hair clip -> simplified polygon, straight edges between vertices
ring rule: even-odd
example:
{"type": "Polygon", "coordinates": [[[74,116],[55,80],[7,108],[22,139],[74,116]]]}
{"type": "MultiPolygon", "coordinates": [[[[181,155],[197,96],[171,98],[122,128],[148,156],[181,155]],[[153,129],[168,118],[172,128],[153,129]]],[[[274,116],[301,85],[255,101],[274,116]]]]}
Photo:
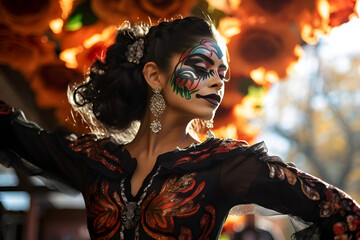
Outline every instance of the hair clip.
{"type": "Polygon", "coordinates": [[[132,44],[128,46],[125,55],[127,58],[128,62],[138,64],[140,63],[140,59],[142,58],[144,50],[144,40],[145,39],[141,38],[137,40],[132,44]]]}

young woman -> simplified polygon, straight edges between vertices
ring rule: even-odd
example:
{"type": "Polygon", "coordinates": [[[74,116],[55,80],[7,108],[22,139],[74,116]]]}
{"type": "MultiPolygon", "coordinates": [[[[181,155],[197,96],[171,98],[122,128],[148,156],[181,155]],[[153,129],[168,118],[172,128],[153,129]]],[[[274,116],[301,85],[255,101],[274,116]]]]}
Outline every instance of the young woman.
{"type": "Polygon", "coordinates": [[[24,168],[24,159],[37,167],[37,174],[43,174],[80,191],[85,198],[88,226],[92,239],[217,239],[229,211],[235,205],[253,203],[286,214],[298,217],[309,224],[309,228],[297,233],[296,239],[360,239],[360,209],[358,204],[342,191],[285,163],[281,159],[267,155],[265,145],[261,143],[249,146],[243,141],[214,138],[209,132],[207,140],[201,143],[190,134],[189,125],[193,119],[212,120],[223,96],[228,68],[226,47],[212,25],[203,19],[190,17],[169,22],[163,22],[149,29],[143,25],[120,29],[115,42],[108,50],[104,61],[97,61],[92,65],[88,80],[73,92],[74,103],[96,126],[112,136],[130,133],[138,121],[142,124],[130,142],[119,143],[115,138],[91,134],[78,137],[60,131],[49,133],[26,120],[21,112],[3,103],[1,107],[1,136],[2,162],[24,168]]]}

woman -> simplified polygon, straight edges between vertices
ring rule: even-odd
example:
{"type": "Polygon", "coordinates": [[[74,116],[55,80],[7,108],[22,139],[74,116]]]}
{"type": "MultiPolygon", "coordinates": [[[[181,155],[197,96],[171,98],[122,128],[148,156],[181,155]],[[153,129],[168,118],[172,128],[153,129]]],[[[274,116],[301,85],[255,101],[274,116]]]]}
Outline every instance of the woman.
{"type": "Polygon", "coordinates": [[[142,25],[119,30],[116,41],[107,51],[105,61],[97,61],[92,65],[88,81],[75,89],[73,96],[74,103],[87,119],[107,133],[128,134],[138,120],[141,124],[134,139],[129,142],[118,143],[113,138],[90,135],[78,137],[62,132],[48,133],[26,120],[21,113],[4,104],[1,111],[2,147],[6,154],[2,162],[18,162],[14,156],[20,156],[40,168],[42,172],[81,192],[85,198],[88,226],[92,239],[217,239],[229,211],[234,205],[252,203],[301,218],[312,226],[297,234],[296,239],[360,239],[360,210],[358,204],[343,192],[285,163],[278,158],[268,156],[263,142],[250,147],[244,141],[216,139],[208,133],[208,139],[201,143],[191,135],[189,123],[194,119],[211,120],[223,97],[228,68],[226,48],[213,26],[205,20],[194,17],[189,17],[171,22],[163,22],[149,29],[142,25]]]}

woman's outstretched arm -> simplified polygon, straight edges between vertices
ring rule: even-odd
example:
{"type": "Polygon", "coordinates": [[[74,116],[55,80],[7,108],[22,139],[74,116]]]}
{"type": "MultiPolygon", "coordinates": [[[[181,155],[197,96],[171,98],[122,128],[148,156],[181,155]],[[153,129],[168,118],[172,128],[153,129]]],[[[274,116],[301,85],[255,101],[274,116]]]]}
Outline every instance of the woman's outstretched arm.
{"type": "Polygon", "coordinates": [[[65,137],[69,134],[64,131],[47,132],[34,123],[27,120],[22,111],[16,109],[0,101],[0,130],[1,134],[0,139],[0,163],[6,166],[22,169],[28,174],[35,175],[40,175],[65,184],[81,192],[84,185],[86,168],[84,163],[75,158],[66,152],[66,141],[65,137]]]}
{"type": "Polygon", "coordinates": [[[244,203],[254,203],[267,208],[286,214],[298,217],[313,226],[298,232],[294,236],[295,239],[360,239],[360,206],[351,197],[339,189],[326,183],[319,179],[301,171],[291,164],[286,164],[278,157],[268,155],[264,144],[260,143],[250,147],[244,147],[244,151],[236,157],[232,159],[227,159],[222,166],[222,174],[221,187],[224,193],[227,197],[231,206],[244,203]]]}

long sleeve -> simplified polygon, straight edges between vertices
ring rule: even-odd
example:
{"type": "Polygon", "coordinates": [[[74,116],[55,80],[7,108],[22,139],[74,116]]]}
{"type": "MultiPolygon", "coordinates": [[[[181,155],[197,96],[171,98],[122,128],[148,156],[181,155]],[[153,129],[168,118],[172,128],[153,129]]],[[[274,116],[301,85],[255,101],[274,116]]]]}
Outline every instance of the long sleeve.
{"type": "Polygon", "coordinates": [[[79,191],[83,190],[85,178],[86,166],[83,162],[76,158],[67,151],[66,136],[65,131],[56,131],[51,133],[44,130],[35,124],[27,120],[22,112],[15,109],[1,102],[0,107],[0,130],[1,134],[0,139],[0,163],[8,167],[18,168],[27,172],[26,174],[37,175],[53,180],[54,185],[62,188],[63,184],[72,187],[65,190],[75,189],[79,191]]]}
{"type": "Polygon", "coordinates": [[[358,204],[349,196],[340,190],[326,183],[319,179],[301,171],[291,164],[284,163],[280,158],[272,156],[268,156],[266,148],[264,144],[260,143],[246,149],[238,156],[226,160],[222,166],[221,181],[221,188],[223,192],[229,200],[230,206],[246,203],[254,203],[267,208],[286,214],[298,217],[305,222],[312,224],[311,227],[295,234],[294,239],[360,239],[360,209],[358,204]]]}

